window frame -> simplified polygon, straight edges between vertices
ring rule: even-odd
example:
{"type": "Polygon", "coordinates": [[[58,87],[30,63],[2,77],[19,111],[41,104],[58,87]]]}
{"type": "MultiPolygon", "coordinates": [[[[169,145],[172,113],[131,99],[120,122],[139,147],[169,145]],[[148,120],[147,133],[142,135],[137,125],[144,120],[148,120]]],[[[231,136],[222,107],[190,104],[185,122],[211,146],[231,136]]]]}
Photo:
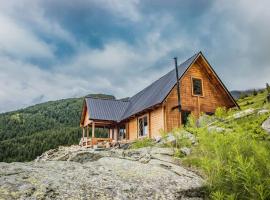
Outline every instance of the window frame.
{"type": "Polygon", "coordinates": [[[138,129],[137,130],[138,138],[142,138],[149,137],[149,118],[148,114],[144,114],[146,115],[143,115],[137,118],[138,126],[137,125],[138,129]],[[147,126],[147,130],[146,135],[144,132],[143,135],[140,135],[140,122],[138,121],[142,120],[143,123],[143,133],[145,129],[144,128],[145,127],[144,124],[145,120],[144,122],[144,118],[146,118],[147,126]]]}
{"type": "Polygon", "coordinates": [[[204,88],[203,79],[198,77],[191,76],[191,85],[192,87],[191,88],[192,96],[200,97],[204,97],[204,88]],[[194,87],[193,80],[196,79],[201,81],[201,94],[194,94],[194,87]]]}

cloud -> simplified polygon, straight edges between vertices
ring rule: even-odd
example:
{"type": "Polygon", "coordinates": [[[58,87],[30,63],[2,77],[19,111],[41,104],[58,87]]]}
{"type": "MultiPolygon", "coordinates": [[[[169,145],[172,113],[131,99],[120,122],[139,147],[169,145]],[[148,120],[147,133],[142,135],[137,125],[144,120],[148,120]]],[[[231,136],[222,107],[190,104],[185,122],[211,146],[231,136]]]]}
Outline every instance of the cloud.
{"type": "Polygon", "coordinates": [[[93,1],[101,7],[111,12],[115,15],[117,16],[117,15],[135,22],[140,20],[142,17],[140,12],[138,9],[138,8],[140,1],[138,0],[131,0],[127,1],[119,0],[109,0],[111,1],[105,0],[95,0],[93,1]]]}
{"type": "Polygon", "coordinates": [[[202,32],[200,41],[206,41],[202,45],[215,65],[218,66],[218,72],[230,88],[238,89],[257,88],[263,87],[265,83],[270,80],[270,74],[264,72],[269,71],[270,56],[268,56],[270,52],[270,38],[268,37],[270,33],[270,28],[267,24],[270,18],[270,13],[266,10],[270,5],[269,1],[261,0],[263,1],[244,1],[224,1],[213,3],[210,10],[202,17],[200,29],[202,32]],[[234,78],[232,81],[232,72],[234,74],[234,78]]]}
{"type": "Polygon", "coordinates": [[[69,97],[78,95],[78,93],[87,91],[81,91],[80,87],[74,88],[74,85],[81,86],[86,85],[83,81],[76,79],[71,79],[70,77],[45,71],[36,66],[18,61],[14,61],[7,57],[1,57],[0,60],[1,65],[6,67],[4,68],[1,67],[0,80],[1,89],[0,92],[0,111],[6,111],[30,105],[34,103],[39,103],[39,101],[35,101],[38,97],[43,96],[42,100],[43,102],[47,100],[56,99],[59,97],[69,97]],[[71,80],[68,83],[67,80],[71,80]]]}
{"type": "Polygon", "coordinates": [[[57,0],[38,0],[8,1],[0,0],[0,112],[7,111],[50,100],[72,97],[77,97],[92,93],[106,93],[113,94],[119,97],[131,96],[173,68],[173,57],[178,55],[179,61],[183,61],[201,49],[229,89],[242,89],[262,87],[270,78],[269,36],[270,30],[268,23],[270,15],[267,9],[270,5],[268,1],[264,0],[259,1],[241,0],[236,2],[231,0],[217,2],[208,0],[200,1],[163,1],[133,0],[129,1],[121,0],[79,0],[75,1],[57,0]]]}
{"type": "Polygon", "coordinates": [[[40,40],[34,35],[30,32],[17,24],[12,20],[4,16],[0,15],[0,50],[1,54],[3,54],[21,58],[30,58],[34,57],[45,58],[52,58],[53,56],[50,45],[49,45],[44,42],[40,40]]]}

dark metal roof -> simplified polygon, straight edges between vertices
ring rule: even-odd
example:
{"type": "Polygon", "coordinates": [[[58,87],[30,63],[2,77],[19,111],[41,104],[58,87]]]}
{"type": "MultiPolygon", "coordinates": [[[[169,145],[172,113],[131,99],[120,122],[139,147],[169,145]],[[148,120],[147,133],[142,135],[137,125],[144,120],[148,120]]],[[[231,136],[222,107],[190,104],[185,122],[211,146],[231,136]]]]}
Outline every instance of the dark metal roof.
{"type": "MultiPolygon", "coordinates": [[[[168,73],[138,93],[132,97],[130,98],[130,102],[128,107],[123,116],[122,115],[122,120],[127,118],[135,114],[153,106],[162,103],[168,94],[172,89],[176,83],[176,74],[175,70],[173,70],[168,73]]],[[[200,53],[197,53],[187,60],[178,66],[179,75],[179,79],[189,67],[196,59],[200,53]]]]}
{"type": "Polygon", "coordinates": [[[128,101],[118,100],[101,99],[88,97],[84,99],[86,100],[85,101],[87,106],[88,112],[90,115],[90,119],[101,120],[115,121],[118,122],[121,120],[121,117],[127,108],[129,103],[128,101]]]}
{"type": "MultiPolygon", "coordinates": [[[[90,114],[90,119],[103,120],[107,120],[119,122],[147,109],[159,104],[163,102],[167,96],[176,84],[176,74],[175,70],[171,70],[171,71],[132,97],[125,101],[123,100],[110,100],[91,98],[86,98],[87,109],[90,114]]],[[[191,65],[202,53],[200,52],[191,57],[187,60],[178,66],[179,78],[180,79],[191,65]]],[[[230,95],[223,83],[221,83],[229,94],[230,95]]]]}

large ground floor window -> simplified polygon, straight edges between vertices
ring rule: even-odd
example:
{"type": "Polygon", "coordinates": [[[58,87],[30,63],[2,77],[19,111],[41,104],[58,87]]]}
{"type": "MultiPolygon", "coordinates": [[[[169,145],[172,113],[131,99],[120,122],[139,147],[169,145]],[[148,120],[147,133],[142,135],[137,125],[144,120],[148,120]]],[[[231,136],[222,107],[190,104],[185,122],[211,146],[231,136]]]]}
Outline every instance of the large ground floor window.
{"type": "Polygon", "coordinates": [[[138,120],[138,131],[139,137],[146,136],[148,135],[148,120],[147,116],[142,116],[144,117],[140,117],[138,120]]]}

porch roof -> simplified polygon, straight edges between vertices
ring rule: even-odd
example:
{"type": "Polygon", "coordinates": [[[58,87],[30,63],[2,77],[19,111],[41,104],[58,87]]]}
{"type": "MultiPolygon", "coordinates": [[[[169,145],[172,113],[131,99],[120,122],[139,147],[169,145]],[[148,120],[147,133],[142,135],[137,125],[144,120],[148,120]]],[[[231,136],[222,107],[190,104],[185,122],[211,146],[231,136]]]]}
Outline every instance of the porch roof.
{"type": "Polygon", "coordinates": [[[119,100],[103,99],[102,99],[87,97],[85,100],[87,106],[87,110],[89,114],[91,120],[98,120],[113,121],[117,122],[121,121],[121,117],[127,108],[129,103],[128,101],[119,100]]]}

